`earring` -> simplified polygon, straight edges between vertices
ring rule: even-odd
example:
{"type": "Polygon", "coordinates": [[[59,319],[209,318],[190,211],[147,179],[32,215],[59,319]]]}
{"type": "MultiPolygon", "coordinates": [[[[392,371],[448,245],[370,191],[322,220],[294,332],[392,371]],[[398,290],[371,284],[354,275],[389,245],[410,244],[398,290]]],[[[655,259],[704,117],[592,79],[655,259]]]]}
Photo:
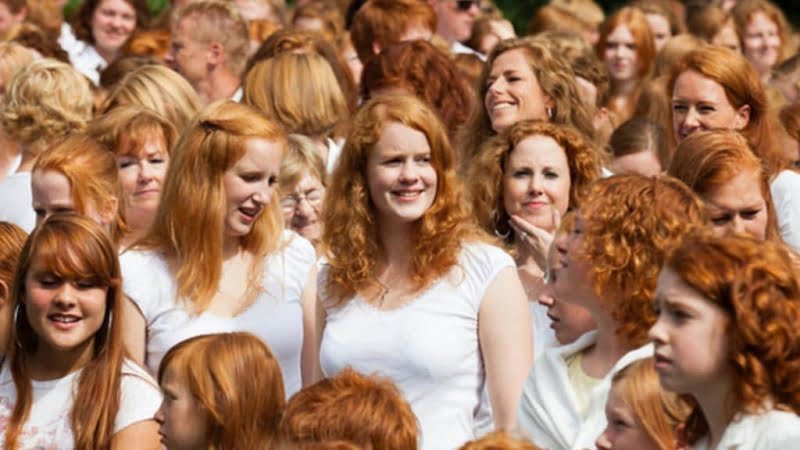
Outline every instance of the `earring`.
{"type": "Polygon", "coordinates": [[[546,107],[546,113],[548,117],[548,119],[552,120],[553,118],[553,110],[550,106],[546,107]]]}
{"type": "Polygon", "coordinates": [[[15,308],[13,316],[13,323],[15,331],[16,331],[15,336],[15,343],[19,349],[24,349],[24,348],[20,339],[20,331],[18,323],[18,318],[19,314],[22,304],[18,303],[15,308]]]}

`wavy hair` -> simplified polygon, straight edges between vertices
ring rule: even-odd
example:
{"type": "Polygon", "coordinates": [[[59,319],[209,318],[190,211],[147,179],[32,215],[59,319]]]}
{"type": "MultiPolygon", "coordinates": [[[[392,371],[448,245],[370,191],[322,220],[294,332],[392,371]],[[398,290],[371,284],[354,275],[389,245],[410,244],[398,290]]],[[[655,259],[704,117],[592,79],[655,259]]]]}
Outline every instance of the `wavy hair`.
{"type": "Polygon", "coordinates": [[[522,438],[517,437],[506,431],[500,430],[489,433],[478,439],[469,442],[463,445],[459,450],[541,450],[536,445],[522,438]]]}
{"type": "Polygon", "coordinates": [[[15,75],[7,86],[2,115],[2,125],[5,132],[11,137],[27,147],[27,150],[38,155],[47,145],[72,133],[82,130],[92,115],[93,99],[89,81],[69,65],[52,59],[47,58],[34,61],[15,75]]]}
{"type": "Polygon", "coordinates": [[[483,103],[489,88],[487,81],[494,61],[504,53],[518,49],[522,50],[530,67],[534,74],[543,93],[550,97],[554,102],[550,122],[572,125],[589,139],[593,139],[595,135],[592,116],[588,107],[582,99],[575,80],[575,74],[563,58],[554,53],[546,39],[534,37],[509,39],[500,42],[488,57],[479,81],[479,106],[474,108],[474,112],[466,129],[465,150],[467,155],[475,157],[481,144],[495,133],[491,127],[491,122],[483,103]]]}
{"type": "Polygon", "coordinates": [[[523,140],[529,137],[539,135],[552,138],[564,151],[568,163],[570,180],[569,209],[579,208],[589,188],[590,184],[600,178],[603,161],[601,151],[576,130],[568,126],[538,121],[521,121],[508,128],[498,135],[491,138],[481,147],[479,153],[471,162],[466,179],[472,180],[469,187],[475,215],[480,225],[487,233],[494,234],[499,230],[510,230],[504,242],[509,249],[513,248],[516,236],[508,223],[510,218],[505,210],[503,184],[507,162],[510,155],[523,140]]]}
{"type": "Polygon", "coordinates": [[[118,176],[118,168],[115,156],[96,141],[83,134],[77,134],[62,140],[38,158],[32,170],[33,174],[51,171],[60,173],[68,180],[75,211],[79,214],[86,215],[92,209],[103,215],[109,212],[115,212],[109,224],[109,233],[114,243],[118,243],[127,230],[125,219],[124,196],[118,176]]]}
{"type": "Polygon", "coordinates": [[[354,444],[359,448],[405,450],[417,450],[419,427],[416,417],[400,391],[390,379],[363,375],[350,368],[346,368],[336,376],[322,380],[299,391],[288,402],[280,423],[280,433],[287,443],[300,446],[326,441],[342,441],[354,444]]]}
{"type": "MultiPolygon", "coordinates": [[[[774,407],[800,414],[800,382],[796,375],[800,370],[800,330],[797,325],[800,321],[800,286],[792,258],[781,244],[770,242],[760,242],[745,236],[712,237],[706,233],[689,237],[666,258],[666,265],[691,287],[724,311],[730,319],[727,329],[729,348],[728,362],[733,369],[734,380],[730,394],[734,414],[741,412],[752,414],[762,412],[766,402],[770,402],[774,407]]],[[[696,404],[686,424],[685,434],[688,442],[693,443],[708,431],[708,425],[699,407],[696,404]]]]}
{"type": "Polygon", "coordinates": [[[658,276],[667,250],[678,243],[686,233],[704,226],[706,222],[703,205],[694,193],[679,180],[666,176],[648,178],[640,175],[621,175],[596,181],[584,201],[580,213],[584,223],[583,234],[584,251],[591,264],[590,278],[594,293],[602,300],[618,325],[616,333],[635,348],[646,343],[648,330],[656,319],[652,306],[658,276]],[[619,298],[609,298],[607,292],[613,292],[619,298]]]}
{"type": "Polygon", "coordinates": [[[285,402],[284,384],[279,363],[273,353],[258,337],[246,332],[233,332],[193,337],[178,344],[168,351],[161,362],[158,372],[158,378],[160,385],[168,369],[184,383],[195,400],[201,405],[206,418],[206,440],[208,449],[269,449],[276,443],[278,425],[285,402]]]}
{"type": "MultiPolygon", "coordinates": [[[[222,272],[225,192],[222,176],[244,156],[248,139],[263,139],[277,143],[284,149],[286,145],[286,136],[278,124],[266,118],[251,107],[227,100],[213,103],[202,110],[181,136],[172,152],[159,207],[151,229],[138,247],[160,251],[176,265],[177,298],[189,298],[194,312],[203,313],[216,292],[222,272]]],[[[249,234],[240,238],[241,246],[259,261],[276,248],[282,228],[278,189],[275,189],[268,205],[254,223],[249,234]]],[[[255,263],[251,269],[250,280],[257,280],[262,266],[255,263]]],[[[248,298],[252,301],[258,293],[255,281],[248,289],[248,298]]]]}
{"type": "Polygon", "coordinates": [[[329,259],[329,275],[327,281],[327,293],[337,303],[341,303],[373,282],[376,266],[384,252],[379,241],[375,213],[368,189],[366,168],[369,155],[378,141],[385,125],[390,122],[396,122],[424,133],[431,148],[431,163],[437,174],[436,196],[432,205],[417,223],[412,243],[411,277],[416,288],[421,289],[449,271],[456,263],[461,244],[466,239],[479,239],[482,235],[474,223],[471,210],[464,197],[463,188],[457,173],[456,157],[447,137],[447,132],[436,114],[420,100],[413,97],[387,95],[371,100],[365,104],[355,117],[352,129],[326,192],[323,216],[323,248],[329,259]]]}
{"type": "Polygon", "coordinates": [[[726,130],[713,130],[692,133],[677,147],[671,164],[668,169],[668,174],[682,181],[702,198],[710,194],[724,185],[740,174],[751,171],[759,181],[759,188],[767,209],[767,225],[766,238],[770,240],[781,240],[778,228],[777,214],[772,199],[769,182],[769,178],[762,165],[744,138],[737,132],[726,130]]]}
{"type": "Polygon", "coordinates": [[[74,436],[74,448],[87,449],[110,449],[116,416],[119,408],[121,369],[125,355],[122,338],[123,297],[117,251],[104,229],[89,219],[72,214],[56,214],[32,231],[22,250],[12,286],[10,306],[16,313],[10,336],[7,357],[18,399],[14,406],[5,431],[5,447],[10,450],[19,449],[22,430],[29,417],[32,404],[32,390],[29,361],[36,349],[38,338],[28,320],[25,305],[27,292],[26,279],[33,263],[64,280],[90,280],[106,289],[106,312],[100,328],[94,333],[92,358],[82,369],[78,379],[70,415],[71,428],[74,436]]]}

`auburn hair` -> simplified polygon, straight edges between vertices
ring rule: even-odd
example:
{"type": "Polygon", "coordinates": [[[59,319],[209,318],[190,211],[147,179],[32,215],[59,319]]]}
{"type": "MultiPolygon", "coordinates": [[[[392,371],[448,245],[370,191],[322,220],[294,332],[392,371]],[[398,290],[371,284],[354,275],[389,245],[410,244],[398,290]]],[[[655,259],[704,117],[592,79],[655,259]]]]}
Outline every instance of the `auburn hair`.
{"type": "Polygon", "coordinates": [[[530,442],[521,438],[515,436],[506,431],[493,431],[478,439],[469,442],[463,445],[459,450],[541,450],[537,446],[530,442]]]}
{"type": "Polygon", "coordinates": [[[617,334],[632,346],[637,347],[646,344],[648,329],[657,321],[652,306],[658,276],[667,250],[678,243],[686,233],[704,226],[706,222],[703,206],[698,197],[680,181],[669,176],[649,177],[631,174],[602,179],[595,182],[583,202],[578,215],[583,219],[583,241],[586,257],[592,266],[589,274],[594,293],[599,297],[617,323],[617,334]],[[618,297],[609,297],[609,292],[618,297]]]}
{"type": "Polygon", "coordinates": [[[59,142],[39,157],[32,170],[33,174],[51,171],[62,174],[68,181],[75,211],[83,215],[88,214],[92,208],[100,214],[116,209],[116,213],[110,224],[109,233],[113,242],[118,243],[127,231],[125,219],[124,196],[118,176],[117,159],[102,145],[85,134],[75,134],[59,142]]]}
{"type": "Polygon", "coordinates": [[[287,403],[280,425],[280,434],[288,444],[305,445],[328,441],[342,441],[358,445],[358,448],[404,450],[417,450],[419,426],[415,415],[400,391],[391,380],[374,375],[364,376],[351,368],[347,368],[335,376],[320,381],[299,391],[287,403]]]}
{"type": "Polygon", "coordinates": [[[25,423],[28,419],[32,404],[32,389],[29,362],[35,351],[39,339],[28,320],[25,306],[27,291],[27,275],[33,264],[63,280],[90,280],[106,289],[105,316],[100,327],[91,338],[93,342],[92,358],[83,368],[78,378],[70,418],[74,439],[74,449],[110,449],[116,417],[120,403],[120,389],[121,369],[125,355],[122,338],[123,311],[121,277],[116,248],[105,230],[92,220],[73,214],[57,214],[48,218],[31,233],[22,250],[12,286],[10,306],[15,313],[15,320],[11,328],[6,360],[9,364],[17,396],[5,433],[5,448],[15,450],[21,446],[19,441],[25,423]]]}
{"type": "Polygon", "coordinates": [[[268,449],[275,445],[280,417],[285,403],[284,384],[279,363],[270,349],[257,337],[245,331],[197,336],[184,341],[171,348],[161,361],[158,372],[159,384],[163,383],[165,374],[168,369],[186,386],[193,397],[201,405],[206,418],[206,436],[207,448],[211,450],[254,449],[268,449]]]}
{"type": "Polygon", "coordinates": [[[480,239],[483,235],[476,226],[457,173],[457,159],[448,139],[447,132],[435,112],[415,97],[387,95],[368,101],[358,113],[326,192],[324,214],[323,248],[328,258],[327,294],[337,303],[343,302],[373,282],[377,264],[384,255],[378,236],[375,208],[370,198],[367,181],[367,162],[387,123],[396,122],[419,131],[425,135],[431,150],[431,163],[437,174],[436,196],[431,206],[415,224],[416,229],[410,244],[412,248],[411,277],[416,288],[421,289],[448,272],[456,263],[462,242],[466,239],[480,239]]]}
{"type": "MultiPolygon", "coordinates": [[[[759,242],[748,236],[735,236],[715,237],[706,233],[692,235],[668,255],[665,265],[675,272],[682,280],[713,304],[721,308],[729,318],[727,329],[729,347],[728,362],[733,369],[734,379],[729,399],[733,407],[731,417],[739,413],[756,414],[763,411],[765,404],[800,415],[800,380],[796,377],[800,370],[800,327],[800,286],[795,265],[784,245],[772,242],[759,242]]],[[[699,406],[695,405],[686,423],[685,435],[687,441],[692,444],[707,433],[708,425],[699,406]]]]}
{"type": "Polygon", "coordinates": [[[0,281],[4,282],[10,287],[16,268],[18,259],[27,236],[24,230],[18,226],[10,222],[0,221],[0,281]]]}
{"type": "MultiPolygon", "coordinates": [[[[286,146],[286,135],[278,124],[266,118],[252,107],[227,100],[211,103],[199,113],[181,136],[172,152],[159,207],[151,229],[141,242],[139,248],[156,250],[175,263],[177,298],[189,298],[194,313],[203,313],[217,290],[222,272],[225,201],[223,175],[245,155],[247,142],[251,139],[263,139],[277,143],[283,151],[286,146]]],[[[275,189],[269,204],[254,223],[251,231],[240,239],[242,248],[253,254],[258,262],[277,248],[282,222],[278,190],[275,189]]],[[[255,263],[251,269],[250,280],[257,280],[262,266],[255,263]]],[[[258,282],[249,287],[248,297],[252,300],[257,295],[258,282]]]]}
{"type": "Polygon", "coordinates": [[[795,54],[796,48],[792,34],[792,30],[781,8],[768,0],[737,0],[736,4],[730,12],[736,27],[737,33],[742,44],[742,48],[744,48],[745,31],[749,22],[756,13],[760,12],[767,16],[769,20],[773,21],[778,29],[778,34],[781,41],[778,57],[775,66],[777,66],[785,60],[795,54]]]}
{"type": "Polygon", "coordinates": [[[400,42],[400,37],[413,25],[425,27],[433,33],[437,30],[437,18],[434,9],[426,2],[415,0],[371,0],[364,3],[355,15],[349,29],[353,46],[359,58],[365,65],[376,56],[373,45],[377,44],[381,50],[392,44],[400,42]]]}

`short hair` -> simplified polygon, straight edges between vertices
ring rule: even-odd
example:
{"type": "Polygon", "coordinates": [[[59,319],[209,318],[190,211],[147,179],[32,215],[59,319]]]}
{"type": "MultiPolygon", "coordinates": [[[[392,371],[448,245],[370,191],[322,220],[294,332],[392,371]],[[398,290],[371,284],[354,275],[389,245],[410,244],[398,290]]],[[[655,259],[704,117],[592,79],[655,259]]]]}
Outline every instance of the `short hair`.
{"type": "Polygon", "coordinates": [[[296,7],[293,12],[292,23],[301,18],[319,19],[322,24],[320,32],[329,42],[333,42],[338,35],[344,31],[344,18],[336,5],[327,4],[324,2],[311,2],[304,5],[296,7]]]}
{"type": "Polygon", "coordinates": [[[759,181],[760,192],[765,202],[768,219],[766,235],[767,239],[780,240],[777,216],[771,195],[769,176],[745,139],[739,133],[729,130],[695,131],[677,146],[668,170],[669,174],[683,182],[702,198],[729,182],[738,175],[751,170],[759,181]]]}
{"type": "Polygon", "coordinates": [[[539,135],[551,138],[563,149],[568,163],[570,181],[569,208],[579,208],[588,190],[590,184],[600,178],[603,159],[600,150],[577,131],[566,125],[535,121],[520,121],[484,143],[476,157],[471,161],[467,177],[471,181],[470,190],[475,215],[481,227],[489,234],[505,234],[496,230],[509,230],[508,236],[504,243],[510,250],[516,241],[516,235],[509,225],[510,218],[504,207],[503,180],[509,156],[523,139],[539,135]]]}
{"type": "MultiPolygon", "coordinates": [[[[204,312],[217,290],[222,271],[224,195],[223,174],[245,155],[248,140],[255,138],[276,142],[284,150],[286,140],[285,133],[277,123],[268,119],[251,107],[228,100],[211,103],[199,113],[181,135],[171,154],[171,162],[168,169],[159,207],[150,230],[140,243],[139,248],[156,250],[175,260],[177,297],[189,299],[189,311],[196,313],[204,312]]],[[[240,238],[242,249],[254,254],[256,259],[264,257],[277,248],[282,226],[278,190],[275,189],[265,211],[257,218],[248,234],[240,238]]],[[[259,264],[254,264],[252,271],[258,270],[259,264]]]]}
{"type": "Polygon", "coordinates": [[[220,43],[224,50],[226,66],[234,73],[240,74],[245,65],[250,50],[249,31],[247,23],[233,3],[216,0],[201,0],[186,4],[175,12],[173,30],[185,19],[191,21],[191,38],[201,44],[220,43]]]}
{"type": "Polygon", "coordinates": [[[403,33],[411,26],[416,25],[425,26],[433,32],[437,29],[436,14],[432,7],[425,1],[413,0],[368,0],[356,13],[350,28],[352,42],[360,60],[365,64],[375,56],[373,48],[374,43],[378,44],[381,49],[398,42],[403,33]]]}
{"type": "Polygon", "coordinates": [[[590,26],[596,26],[600,24],[606,19],[602,8],[593,0],[550,0],[549,4],[564,11],[573,15],[578,19],[590,26]]]}
{"type": "Polygon", "coordinates": [[[381,54],[369,61],[364,67],[362,78],[362,91],[364,99],[369,99],[374,90],[392,87],[400,87],[406,89],[424,101],[438,112],[445,126],[450,132],[451,138],[468,119],[475,100],[471,92],[470,87],[455,68],[451,59],[429,42],[418,40],[391,45],[384,49],[381,54]]]}
{"type": "Polygon", "coordinates": [[[517,437],[506,431],[500,431],[491,432],[482,437],[469,442],[461,446],[459,450],[541,450],[536,445],[522,438],[517,437]]]}
{"type": "Polygon", "coordinates": [[[167,120],[153,111],[137,105],[124,105],[112,109],[92,121],[89,125],[87,132],[92,138],[96,140],[117,156],[134,155],[140,155],[146,140],[155,137],[163,138],[168,154],[177,140],[178,133],[175,127],[167,120]]]}
{"type": "Polygon", "coordinates": [[[589,275],[594,292],[618,324],[616,334],[628,344],[637,347],[646,344],[648,330],[656,321],[652,306],[658,274],[668,249],[677,244],[686,233],[703,227],[706,223],[704,207],[696,195],[680,181],[669,176],[647,177],[631,174],[601,179],[593,184],[579,211],[583,221],[583,247],[591,266],[589,275]],[[615,292],[619,297],[609,298],[607,292],[615,292]]]}
{"type": "Polygon", "coordinates": [[[160,65],[146,65],[136,69],[124,77],[110,93],[101,110],[108,111],[120,105],[138,105],[152,110],[169,120],[177,130],[183,130],[201,107],[201,102],[196,92],[186,79],[166,66],[160,65]]]}
{"type": "Polygon", "coordinates": [[[637,153],[644,151],[651,151],[656,155],[662,167],[664,168],[668,167],[670,160],[670,150],[666,132],[663,126],[651,120],[641,117],[636,117],[621,124],[611,135],[608,146],[614,157],[619,157],[637,153]]]}
{"type": "Polygon", "coordinates": [[[643,11],[635,7],[623,7],[610,16],[602,25],[600,31],[600,36],[596,48],[598,58],[605,61],[604,54],[607,43],[607,38],[614,30],[620,26],[626,26],[629,30],[634,39],[639,65],[638,77],[643,78],[650,74],[654,60],[656,55],[656,51],[652,33],[643,11]]]}
{"type": "Polygon", "coordinates": [[[466,201],[458,170],[457,158],[447,136],[447,131],[434,111],[420,100],[410,96],[385,95],[368,101],[357,113],[343,150],[326,191],[326,202],[323,214],[323,251],[327,254],[329,271],[325,290],[334,303],[343,303],[359,290],[371,285],[374,281],[373,273],[382,250],[377,234],[374,207],[370,199],[366,170],[367,160],[388,122],[395,122],[419,131],[425,135],[431,150],[431,164],[437,174],[436,195],[432,205],[414,225],[416,232],[410,246],[413,250],[410,272],[414,288],[421,289],[445,274],[456,264],[459,250],[464,241],[482,239],[484,235],[474,225],[470,208],[466,201]]]}
{"type": "Polygon", "coordinates": [[[278,425],[285,402],[284,384],[278,360],[264,342],[254,335],[244,332],[231,332],[217,334],[203,335],[187,339],[171,348],[161,361],[158,372],[158,383],[163,383],[166,371],[171,369],[184,383],[194,399],[201,405],[207,421],[205,438],[209,448],[230,448],[267,449],[277,442],[278,425]]]}
{"type": "Polygon", "coordinates": [[[686,22],[688,32],[693,35],[709,43],[724,28],[729,25],[735,28],[735,24],[731,15],[718,6],[713,4],[709,4],[699,8],[687,15],[686,22]]]}
{"type": "Polygon", "coordinates": [[[281,436],[289,443],[302,445],[333,440],[339,440],[355,444],[363,448],[403,450],[416,450],[418,446],[419,425],[412,409],[399,390],[390,379],[363,375],[347,367],[337,375],[322,380],[299,391],[287,403],[280,425],[281,436]]]}
{"type": "Polygon", "coordinates": [[[287,189],[295,185],[301,181],[303,175],[307,172],[316,179],[324,186],[326,185],[327,176],[326,167],[318,148],[313,140],[303,135],[295,134],[289,134],[288,139],[287,151],[282,161],[279,178],[279,184],[282,189],[287,189]]]}
{"type": "Polygon", "coordinates": [[[110,237],[117,244],[127,230],[124,215],[124,198],[119,178],[116,158],[106,148],[83,133],[72,135],[59,142],[39,157],[34,165],[32,173],[52,171],[60,173],[67,179],[70,185],[71,196],[77,213],[84,215],[92,208],[99,212],[107,211],[116,203],[117,213],[111,224],[110,237]]]}
{"type": "Polygon", "coordinates": [[[82,130],[92,115],[93,99],[88,80],[69,65],[55,60],[44,58],[33,62],[15,75],[6,89],[5,104],[2,113],[2,121],[5,132],[25,146],[33,153],[40,153],[44,146],[77,131],[82,130]]]}
{"type": "MultiPolygon", "coordinates": [[[[733,414],[756,414],[763,411],[765,402],[776,408],[800,414],[800,391],[796,375],[800,370],[800,360],[792,355],[800,354],[800,290],[795,263],[784,245],[773,242],[759,242],[748,236],[714,237],[708,234],[697,234],[689,237],[669,254],[664,265],[674,271],[684,282],[710,302],[723,310],[730,320],[726,331],[729,350],[726,360],[733,370],[734,378],[729,395],[733,414]]],[[[691,444],[707,433],[708,423],[696,403],[686,423],[685,438],[691,444]]]]}
{"type": "Polygon", "coordinates": [[[673,448],[678,439],[678,427],[683,424],[690,412],[690,406],[677,393],[669,392],[662,388],[658,374],[654,367],[654,361],[651,356],[634,362],[625,367],[614,375],[612,379],[612,389],[617,389],[623,403],[633,412],[635,419],[658,448],[665,449],[673,448]]]}
{"type": "Polygon", "coordinates": [[[781,41],[781,44],[776,65],[780,63],[795,53],[794,41],[792,35],[791,28],[782,10],[777,6],[768,0],[737,0],[736,4],[731,12],[740,40],[744,42],[745,31],[748,23],[754,14],[758,12],[762,12],[771,20],[776,24],[781,41]]]}
{"type": "Polygon", "coordinates": [[[561,7],[550,4],[541,6],[533,15],[527,27],[527,34],[534,35],[544,32],[571,32],[579,35],[597,26],[597,23],[591,24],[580,19],[573,13],[561,7]]]}
{"type": "MultiPolygon", "coordinates": [[[[103,0],[84,0],[74,15],[71,24],[76,38],[91,44],[95,44],[95,38],[92,31],[92,22],[95,11],[99,7],[103,0]]],[[[123,0],[133,9],[136,16],[136,28],[148,26],[149,10],[146,0],[123,0]]]]}
{"type": "Polygon", "coordinates": [[[244,93],[243,102],[259,109],[267,116],[283,125],[287,132],[304,134],[314,138],[330,136],[335,127],[346,118],[349,112],[346,101],[331,67],[325,58],[315,53],[284,53],[257,63],[248,73],[243,88],[244,93]],[[304,89],[296,89],[300,85],[304,89]]]}

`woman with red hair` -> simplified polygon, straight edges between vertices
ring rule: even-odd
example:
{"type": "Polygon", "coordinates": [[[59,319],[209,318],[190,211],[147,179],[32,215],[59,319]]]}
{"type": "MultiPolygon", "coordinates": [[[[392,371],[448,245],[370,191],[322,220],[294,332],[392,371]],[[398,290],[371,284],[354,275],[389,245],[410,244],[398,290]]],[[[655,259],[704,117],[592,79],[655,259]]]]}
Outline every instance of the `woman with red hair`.
{"type": "Polygon", "coordinates": [[[800,286],[792,259],[780,245],[743,236],[714,237],[709,235],[697,235],[689,238],[671,252],[659,277],[655,295],[658,319],[648,333],[655,346],[655,367],[665,389],[690,396],[694,404],[683,433],[684,440],[695,449],[728,449],[733,448],[766,450],[795,448],[800,439],[800,387],[797,376],[800,371],[800,286]]]}
{"type": "Polygon", "coordinates": [[[330,377],[350,366],[361,373],[375,373],[395,381],[421,423],[422,450],[454,448],[474,438],[475,414],[485,388],[492,407],[495,428],[513,429],[521,386],[532,360],[530,320],[525,295],[512,258],[497,247],[486,244],[488,239],[475,224],[457,173],[457,159],[437,114],[414,97],[385,95],[369,101],[356,116],[343,153],[325,197],[323,246],[327,261],[320,270],[319,295],[326,316],[320,349],[322,371],[330,377]]]}

